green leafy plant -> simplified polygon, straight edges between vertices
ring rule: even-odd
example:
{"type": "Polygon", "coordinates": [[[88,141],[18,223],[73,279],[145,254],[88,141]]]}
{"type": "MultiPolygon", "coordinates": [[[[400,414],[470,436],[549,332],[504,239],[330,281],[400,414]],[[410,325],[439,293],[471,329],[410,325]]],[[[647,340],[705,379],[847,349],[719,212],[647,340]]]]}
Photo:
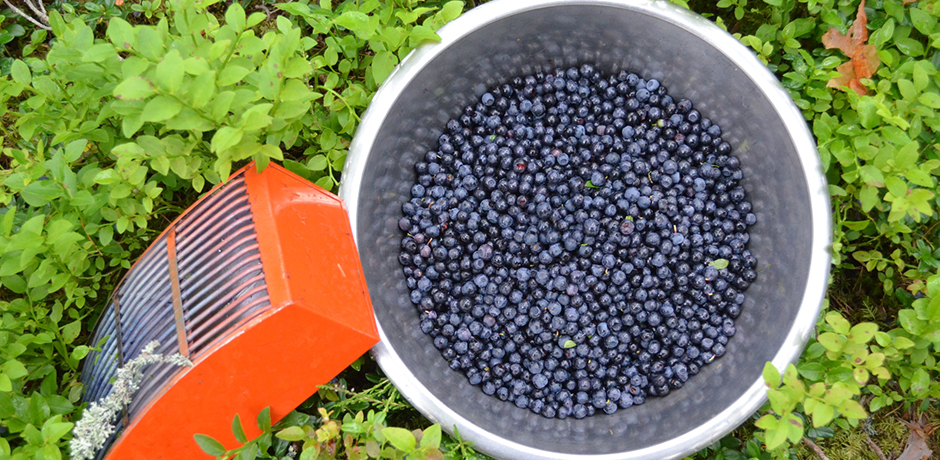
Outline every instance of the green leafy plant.
{"type": "Polygon", "coordinates": [[[293,449],[300,454],[298,458],[305,460],[345,458],[353,460],[362,460],[370,458],[395,459],[410,458],[425,460],[444,459],[440,449],[442,433],[439,425],[433,425],[423,430],[409,430],[402,428],[384,426],[386,413],[370,411],[366,417],[361,411],[353,415],[348,413],[340,420],[330,419],[331,413],[319,407],[319,417],[312,417],[296,412],[288,417],[292,423],[272,427],[267,409],[259,415],[259,427],[264,434],[248,442],[238,416],[233,421],[233,432],[237,440],[246,444],[231,450],[226,450],[220,442],[206,435],[196,434],[194,439],[206,453],[220,459],[251,458],[270,458],[267,453],[271,447],[272,437],[289,443],[287,449],[293,449]]]}
{"type": "MultiPolygon", "coordinates": [[[[813,129],[830,186],[835,222],[833,252],[835,267],[829,302],[837,302],[841,311],[872,311],[871,304],[882,305],[885,313],[853,314],[883,322],[883,328],[868,320],[853,323],[837,311],[829,310],[799,363],[779,375],[774,368],[765,369],[771,402],[756,426],[764,430],[757,433],[771,449],[797,441],[807,433],[808,419],[816,430],[835,425],[845,430],[869,415],[856,400],[866,401],[869,412],[899,403],[925,410],[936,396],[938,338],[933,324],[940,318],[938,291],[927,284],[936,281],[937,178],[940,174],[936,141],[938,93],[936,40],[939,36],[936,5],[924,2],[909,5],[899,0],[872,2],[837,2],[830,0],[765,0],[764,20],[748,24],[748,17],[725,18],[725,22],[747,31],[736,35],[756,52],[779,77],[813,129]],[[853,39],[852,46],[870,47],[878,56],[865,62],[863,72],[874,70],[869,79],[863,75],[849,86],[858,55],[826,47],[827,40],[842,36],[853,39]],[[851,285],[865,294],[845,295],[851,285]]],[[[786,448],[773,455],[784,458],[786,448]]]]}
{"type": "Polygon", "coordinates": [[[427,40],[438,40],[435,30],[456,17],[463,11],[464,3],[458,1],[440,2],[405,2],[402,8],[395,3],[372,0],[361,2],[345,1],[334,6],[332,2],[323,0],[318,3],[296,2],[278,4],[277,8],[294,16],[303,24],[303,34],[316,40],[316,46],[310,51],[316,54],[310,61],[313,67],[313,90],[317,95],[317,103],[312,110],[310,123],[320,127],[316,135],[307,136],[304,140],[306,147],[301,154],[286,159],[284,163],[287,168],[327,189],[336,188],[345,160],[347,149],[363,112],[380,84],[385,80],[402,58],[416,46],[427,40]]]}

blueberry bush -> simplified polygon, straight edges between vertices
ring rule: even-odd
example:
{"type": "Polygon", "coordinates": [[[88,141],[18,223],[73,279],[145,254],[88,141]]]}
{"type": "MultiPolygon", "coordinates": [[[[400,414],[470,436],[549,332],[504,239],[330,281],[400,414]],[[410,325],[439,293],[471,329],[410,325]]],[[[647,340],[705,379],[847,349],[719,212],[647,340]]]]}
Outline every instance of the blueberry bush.
{"type": "MultiPolygon", "coordinates": [[[[340,180],[346,151],[361,115],[379,85],[407,53],[474,2],[404,0],[327,0],[278,3],[262,0],[221,3],[215,0],[100,1],[47,4],[49,32],[4,9],[0,26],[0,275],[0,458],[66,459],[73,423],[82,415],[80,363],[89,351],[88,334],[118,279],[163,228],[210,186],[247,161],[275,161],[325,188],[334,189],[340,180]]],[[[940,165],[935,131],[940,127],[940,3],[924,0],[780,0],[672,0],[714,20],[752,49],[781,80],[814,132],[830,187],[834,225],[830,287],[816,334],[799,361],[786,369],[764,368],[770,402],[748,424],[693,457],[702,459],[829,458],[879,458],[872,444],[894,457],[910,447],[940,449],[940,443],[930,427],[940,423],[938,349],[940,342],[940,200],[937,194],[940,165]],[[841,34],[853,47],[832,45],[841,34]]],[[[206,436],[194,439],[209,454],[222,458],[481,458],[471,446],[433,426],[407,405],[368,357],[364,357],[275,426],[263,412],[257,420],[265,434],[230,452],[206,436]]],[[[232,425],[237,438],[241,420],[232,425]]]]}

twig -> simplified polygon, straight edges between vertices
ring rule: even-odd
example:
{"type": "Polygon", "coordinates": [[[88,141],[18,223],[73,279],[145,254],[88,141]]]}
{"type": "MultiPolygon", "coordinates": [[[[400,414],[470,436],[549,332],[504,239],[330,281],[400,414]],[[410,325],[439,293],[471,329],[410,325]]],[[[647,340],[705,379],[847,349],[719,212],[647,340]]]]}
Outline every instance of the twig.
{"type": "Polygon", "coordinates": [[[40,22],[28,15],[18,8],[9,2],[9,0],[4,0],[4,3],[15,13],[25,18],[36,26],[48,31],[52,31],[51,27],[40,22]]]}
{"type": "Polygon", "coordinates": [[[257,9],[263,10],[267,17],[267,19],[270,19],[273,15],[273,14],[265,5],[261,4],[259,4],[257,9]]]}
{"type": "MultiPolygon", "coordinates": [[[[43,22],[48,24],[48,18],[45,13],[38,8],[33,4],[31,0],[25,0],[25,2],[31,11],[36,14],[37,18],[43,22]]],[[[40,4],[41,4],[41,0],[35,0],[40,4]]]]}
{"type": "Polygon", "coordinates": [[[820,447],[807,437],[803,437],[803,442],[811,448],[821,460],[830,460],[825,454],[820,447]]]}
{"type": "Polygon", "coordinates": [[[872,450],[876,453],[880,460],[887,460],[886,456],[881,449],[873,440],[870,435],[866,432],[867,441],[872,450]]]}

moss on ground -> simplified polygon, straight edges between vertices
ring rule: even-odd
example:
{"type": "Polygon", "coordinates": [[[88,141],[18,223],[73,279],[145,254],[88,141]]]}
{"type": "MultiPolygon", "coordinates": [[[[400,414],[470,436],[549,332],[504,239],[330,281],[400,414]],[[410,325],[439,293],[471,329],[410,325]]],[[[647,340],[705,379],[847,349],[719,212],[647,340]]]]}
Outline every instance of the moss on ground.
{"type": "MultiPolygon", "coordinates": [[[[871,436],[872,441],[880,447],[886,458],[891,459],[897,458],[907,446],[910,431],[900,420],[904,413],[900,406],[889,409],[884,409],[867,423],[862,423],[857,427],[848,430],[838,429],[833,438],[818,439],[814,440],[830,460],[881,460],[869,445],[866,433],[871,436]]],[[[797,446],[798,458],[802,460],[820,460],[809,446],[802,443],[797,446]]],[[[940,426],[940,406],[933,405],[925,415],[929,426],[940,426]]],[[[940,456],[940,430],[935,430],[928,438],[929,447],[940,456]]]]}

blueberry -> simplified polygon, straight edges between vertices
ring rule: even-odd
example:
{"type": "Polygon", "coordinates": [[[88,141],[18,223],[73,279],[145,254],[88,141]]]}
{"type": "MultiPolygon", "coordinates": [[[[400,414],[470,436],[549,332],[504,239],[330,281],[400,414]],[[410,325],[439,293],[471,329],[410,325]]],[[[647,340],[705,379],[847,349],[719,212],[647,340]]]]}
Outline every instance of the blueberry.
{"type": "Polygon", "coordinates": [[[748,250],[748,228],[758,221],[740,181],[745,177],[730,145],[721,139],[722,129],[700,114],[686,98],[675,101],[657,79],[645,80],[626,71],[608,78],[587,65],[517,78],[488,90],[458,118],[447,121],[436,146],[416,163],[411,195],[402,205],[398,226],[403,233],[398,257],[410,301],[419,309],[419,326],[449,364],[485,393],[550,418],[588,417],[601,410],[608,414],[644,403],[647,396],[664,396],[680,387],[703,366],[724,355],[745,299],[745,289],[757,278],[757,261],[748,250]],[[718,270],[717,259],[730,261],[718,270]]]}

